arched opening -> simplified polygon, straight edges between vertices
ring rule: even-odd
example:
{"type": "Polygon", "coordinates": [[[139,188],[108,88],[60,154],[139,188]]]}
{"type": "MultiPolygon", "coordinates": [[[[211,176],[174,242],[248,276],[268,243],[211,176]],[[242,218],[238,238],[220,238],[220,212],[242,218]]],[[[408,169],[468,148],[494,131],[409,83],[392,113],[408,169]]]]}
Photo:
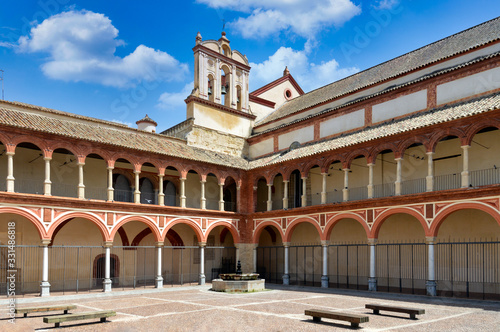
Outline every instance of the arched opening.
{"type": "Polygon", "coordinates": [[[308,222],[301,222],[294,227],[290,238],[289,257],[289,263],[290,285],[297,285],[320,286],[321,282],[322,268],[322,255],[320,241],[320,234],[318,233],[318,229],[308,222]]]}
{"type": "Polygon", "coordinates": [[[231,70],[226,65],[222,66],[220,71],[221,79],[221,104],[227,107],[231,107],[231,94],[235,92],[232,91],[231,80],[231,70]]]}
{"type": "Polygon", "coordinates": [[[223,198],[224,200],[224,210],[227,211],[236,212],[237,210],[237,188],[235,180],[231,177],[227,177],[224,184],[223,198]]]}
{"type": "Polygon", "coordinates": [[[427,248],[425,242],[425,232],[420,222],[413,216],[403,213],[398,213],[390,216],[384,221],[380,227],[378,234],[378,241],[376,247],[376,262],[377,288],[384,291],[417,294],[426,294],[426,282],[428,270],[427,248]]]}
{"type": "Polygon", "coordinates": [[[265,279],[267,283],[282,283],[282,277],[284,273],[284,253],[283,240],[279,231],[275,226],[267,225],[261,232],[258,240],[257,257],[257,273],[259,273],[260,277],[265,279]]]}
{"type": "Polygon", "coordinates": [[[228,228],[224,226],[217,226],[210,231],[207,238],[207,245],[205,251],[205,270],[206,280],[210,281],[218,278],[220,273],[234,273],[236,270],[236,250],[233,237],[228,228]]]}
{"type": "Polygon", "coordinates": [[[462,163],[462,152],[460,140],[455,136],[446,136],[437,143],[433,157],[434,179],[434,190],[456,189],[461,187],[461,172],[463,168],[462,163]]]}
{"type": "MultiPolygon", "coordinates": [[[[23,142],[16,146],[15,154],[13,157],[13,170],[15,181],[15,192],[34,194],[44,194],[44,171],[45,167],[43,153],[39,147],[31,143],[23,142]]],[[[72,189],[74,189],[76,194],[76,186],[72,189]]]]}
{"type": "Polygon", "coordinates": [[[498,287],[500,276],[498,272],[500,268],[499,258],[500,252],[500,227],[498,223],[489,213],[476,209],[464,209],[453,212],[444,219],[439,227],[435,249],[435,258],[437,289],[439,295],[500,300],[500,291],[498,287]]]}
{"type": "Polygon", "coordinates": [[[51,162],[51,191],[53,196],[72,197],[78,197],[78,186],[79,180],[78,161],[72,152],[62,148],[54,149],[51,162]]]}
{"type": "Polygon", "coordinates": [[[330,232],[328,251],[328,268],[329,286],[335,288],[359,289],[368,290],[369,260],[369,252],[367,244],[367,238],[365,230],[358,220],[346,217],[337,221],[334,225],[330,232]]]}
{"type": "Polygon", "coordinates": [[[85,160],[84,172],[85,190],[85,197],[90,199],[105,200],[107,199],[107,163],[100,155],[96,154],[89,154],[85,160]]]}
{"type": "Polygon", "coordinates": [[[141,198],[141,203],[144,204],[157,204],[156,197],[154,186],[150,179],[146,177],[142,177],[139,182],[140,186],[141,198]]]}
{"type": "MultiPolygon", "coordinates": [[[[94,260],[93,267],[92,272],[93,270],[93,278],[96,282],[96,286],[101,287],[105,278],[105,254],[99,254],[94,260]]],[[[119,274],[120,270],[120,263],[119,258],[114,254],[110,254],[110,277],[113,286],[119,286],[120,282],[119,274]]]]}
{"type": "Polygon", "coordinates": [[[284,188],[283,177],[280,172],[274,177],[273,182],[271,199],[272,201],[272,210],[276,210],[283,209],[284,188]]]}
{"type": "Polygon", "coordinates": [[[220,191],[217,177],[213,174],[211,173],[207,175],[206,179],[205,188],[206,208],[210,210],[219,210],[220,191]]]}
{"type": "Polygon", "coordinates": [[[289,208],[294,208],[301,207],[302,205],[303,186],[303,182],[300,171],[299,170],[295,170],[290,174],[289,191],[289,208]]]}
{"type": "Polygon", "coordinates": [[[214,102],[215,98],[215,92],[216,82],[213,75],[211,74],[209,74],[207,78],[208,81],[207,86],[208,87],[207,89],[208,99],[213,102],[214,102]]]}
{"type": "Polygon", "coordinates": [[[134,169],[133,165],[128,161],[122,158],[120,158],[115,162],[115,166],[113,172],[114,201],[129,202],[133,202],[134,198],[133,194],[135,187],[135,174],[133,173],[134,169]]]}
{"type": "Polygon", "coordinates": [[[164,180],[163,181],[164,203],[167,206],[180,206],[179,198],[180,182],[180,175],[176,168],[172,167],[173,166],[168,166],[165,170],[164,180]]]}
{"type": "Polygon", "coordinates": [[[186,207],[191,208],[201,208],[201,182],[199,174],[195,170],[190,170],[187,175],[185,183],[186,199],[186,207]]]}
{"type": "Polygon", "coordinates": [[[267,209],[268,193],[267,183],[266,178],[262,177],[258,179],[257,184],[256,199],[256,203],[255,211],[258,212],[266,211],[267,209]]]}
{"type": "Polygon", "coordinates": [[[496,184],[500,183],[500,131],[495,127],[489,127],[482,129],[475,134],[471,142],[469,152],[469,161],[470,183],[472,187],[476,187],[486,185],[496,184]]]}
{"type": "Polygon", "coordinates": [[[242,87],[238,86],[236,88],[236,96],[237,100],[236,102],[237,106],[237,110],[241,111],[242,109],[242,101],[241,88],[242,87]]]}

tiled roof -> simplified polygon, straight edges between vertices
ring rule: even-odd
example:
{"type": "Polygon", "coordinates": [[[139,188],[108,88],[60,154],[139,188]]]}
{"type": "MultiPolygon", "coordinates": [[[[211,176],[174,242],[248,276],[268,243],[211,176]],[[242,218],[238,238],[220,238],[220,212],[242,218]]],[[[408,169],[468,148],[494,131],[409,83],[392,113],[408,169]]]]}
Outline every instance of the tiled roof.
{"type": "Polygon", "coordinates": [[[157,123],[153,120],[146,114],[145,117],[137,121],[136,120],[136,124],[138,124],[142,122],[145,122],[153,124],[156,126],[157,126],[157,123]]]}
{"type": "Polygon", "coordinates": [[[2,101],[3,104],[10,104],[14,106],[22,106],[12,108],[0,107],[0,124],[4,125],[73,138],[85,141],[100,143],[170,156],[174,156],[179,158],[244,169],[247,168],[248,162],[241,158],[189,146],[184,142],[163,135],[145,132],[122,125],[63,112],[20,103],[2,101]],[[22,108],[32,109],[37,112],[22,109],[22,108]]]}
{"type": "Polygon", "coordinates": [[[470,116],[481,113],[500,108],[500,93],[496,93],[460,103],[445,106],[409,116],[396,121],[388,121],[367,129],[360,130],[347,135],[342,135],[335,138],[312,144],[303,146],[285,153],[277,154],[255,160],[250,162],[250,169],[257,168],[305,157],[350,146],[364,142],[370,141],[432,125],[470,116]]]}
{"type": "Polygon", "coordinates": [[[293,99],[288,102],[265,118],[260,121],[257,125],[262,125],[270,122],[315,106],[316,105],[329,101],[361,89],[412,71],[447,58],[457,55],[500,39],[500,17],[499,17],[428,45],[371,68],[325,86],[293,99]]]}

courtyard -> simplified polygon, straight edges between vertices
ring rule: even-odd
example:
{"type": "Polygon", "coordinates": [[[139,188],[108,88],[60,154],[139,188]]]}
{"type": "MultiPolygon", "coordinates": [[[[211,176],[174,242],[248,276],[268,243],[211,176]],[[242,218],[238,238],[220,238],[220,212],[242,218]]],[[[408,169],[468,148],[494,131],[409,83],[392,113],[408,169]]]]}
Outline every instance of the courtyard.
{"type": "MultiPolygon", "coordinates": [[[[49,298],[31,297],[19,298],[16,304],[18,308],[33,306],[65,304],[74,304],[78,308],[72,313],[100,310],[116,310],[116,316],[108,318],[108,322],[100,323],[98,319],[92,320],[61,323],[61,329],[73,331],[332,331],[353,330],[348,322],[324,319],[319,324],[304,314],[304,310],[313,308],[369,315],[369,322],[361,324],[358,330],[369,331],[497,331],[500,318],[500,301],[483,301],[436,297],[331,289],[321,289],[309,287],[269,285],[267,290],[262,292],[231,294],[210,291],[210,285],[141,290],[59,296],[54,294],[49,298]],[[405,314],[383,312],[379,315],[373,315],[364,305],[369,303],[413,307],[425,309],[425,314],[418,316],[418,320],[412,320],[405,314]]],[[[36,331],[53,330],[55,325],[43,323],[43,317],[61,313],[31,313],[27,318],[17,315],[14,324],[8,322],[8,300],[0,300],[0,331],[36,331]]]]}

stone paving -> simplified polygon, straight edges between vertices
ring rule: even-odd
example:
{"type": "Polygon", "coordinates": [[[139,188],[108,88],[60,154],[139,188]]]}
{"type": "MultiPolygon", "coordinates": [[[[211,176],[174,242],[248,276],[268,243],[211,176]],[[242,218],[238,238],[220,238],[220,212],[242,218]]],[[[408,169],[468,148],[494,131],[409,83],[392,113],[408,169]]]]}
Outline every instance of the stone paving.
{"type": "MultiPolygon", "coordinates": [[[[61,323],[61,329],[69,331],[271,331],[345,331],[354,330],[348,322],[325,320],[317,324],[309,317],[304,315],[304,310],[312,308],[340,311],[369,315],[370,322],[359,325],[362,331],[500,331],[500,301],[481,301],[381,293],[373,293],[358,291],[267,285],[272,289],[257,293],[237,294],[218,293],[209,290],[210,285],[169,288],[158,290],[151,290],[88,294],[72,296],[52,296],[48,298],[32,298],[18,299],[17,307],[63,304],[75,304],[78,308],[72,312],[80,312],[107,309],[115,310],[118,315],[109,318],[109,322],[101,323],[97,320],[61,323]],[[375,303],[423,308],[427,312],[416,320],[410,320],[407,314],[390,313],[379,315],[373,315],[370,310],[363,308],[366,303],[375,303]]],[[[44,324],[42,317],[52,315],[52,313],[34,313],[23,319],[19,314],[14,324],[8,322],[8,309],[6,300],[0,300],[0,331],[41,331],[54,330],[54,324],[44,324]]]]}

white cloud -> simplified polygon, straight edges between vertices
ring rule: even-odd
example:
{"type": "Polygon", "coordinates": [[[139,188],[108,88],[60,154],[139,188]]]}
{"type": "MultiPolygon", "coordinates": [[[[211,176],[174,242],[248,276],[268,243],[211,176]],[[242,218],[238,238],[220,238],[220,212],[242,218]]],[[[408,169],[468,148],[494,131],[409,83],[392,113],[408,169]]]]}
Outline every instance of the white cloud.
{"type": "Polygon", "coordinates": [[[29,36],[20,36],[17,49],[21,52],[43,52],[49,54],[49,58],[42,66],[42,70],[47,77],[67,81],[78,81],[99,83],[104,85],[118,87],[130,87],[143,81],[162,81],[183,80],[188,70],[187,64],[183,64],[167,53],[140,44],[132,53],[122,58],[115,55],[116,48],[125,44],[123,40],[117,39],[118,31],[107,17],[102,14],[84,10],[80,11],[68,11],[50,17],[32,28],[29,36]]]}
{"type": "Polygon", "coordinates": [[[308,56],[308,48],[306,44],[305,50],[294,50],[288,47],[281,47],[276,52],[263,62],[258,64],[254,63],[249,64],[252,68],[250,75],[251,90],[254,90],[282,76],[286,65],[293,76],[302,88],[306,92],[320,87],[356,73],[360,70],[355,67],[339,68],[339,64],[335,59],[317,64],[309,61],[308,56]]]}
{"type": "Polygon", "coordinates": [[[246,17],[241,17],[234,21],[228,23],[228,27],[232,28],[246,38],[261,38],[284,31],[289,31],[306,38],[313,38],[316,33],[323,28],[333,26],[338,27],[353,17],[361,12],[360,6],[357,6],[349,0],[197,0],[198,3],[206,4],[210,7],[220,9],[227,9],[250,14],[246,17]]]}
{"type": "Polygon", "coordinates": [[[186,84],[182,90],[182,91],[174,93],[168,92],[161,94],[156,105],[157,108],[167,110],[172,110],[185,109],[185,104],[184,100],[191,94],[194,84],[194,82],[189,82],[191,83],[186,84]]]}
{"type": "Polygon", "coordinates": [[[389,10],[399,4],[399,0],[379,0],[381,1],[376,1],[376,3],[374,6],[374,8],[381,10],[389,10]]]}

